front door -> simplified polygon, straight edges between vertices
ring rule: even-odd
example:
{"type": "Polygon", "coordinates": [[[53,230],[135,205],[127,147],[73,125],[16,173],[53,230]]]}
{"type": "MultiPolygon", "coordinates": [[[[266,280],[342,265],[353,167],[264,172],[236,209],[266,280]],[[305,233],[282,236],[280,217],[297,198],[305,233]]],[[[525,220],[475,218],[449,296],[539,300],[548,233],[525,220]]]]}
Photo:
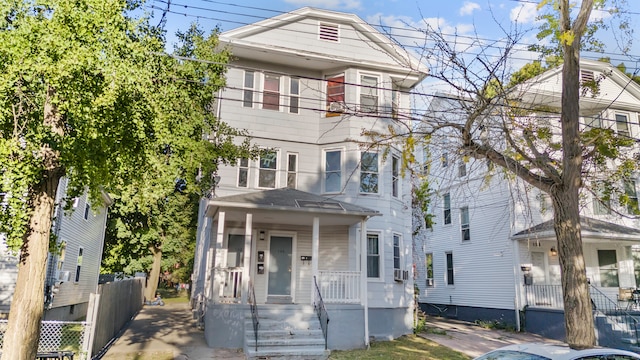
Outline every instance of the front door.
{"type": "Polygon", "coordinates": [[[291,291],[292,256],[292,237],[284,236],[272,236],[270,240],[270,250],[268,282],[268,294],[270,295],[291,296],[291,291]]]}

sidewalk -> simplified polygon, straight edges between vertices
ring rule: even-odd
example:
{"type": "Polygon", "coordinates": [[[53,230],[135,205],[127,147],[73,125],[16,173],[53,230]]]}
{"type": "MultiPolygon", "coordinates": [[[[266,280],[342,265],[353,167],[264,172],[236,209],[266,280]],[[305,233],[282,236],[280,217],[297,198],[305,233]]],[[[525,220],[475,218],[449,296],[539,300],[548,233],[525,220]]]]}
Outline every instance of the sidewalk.
{"type": "Polygon", "coordinates": [[[198,360],[212,359],[239,360],[246,359],[241,351],[208,348],[204,336],[204,332],[196,328],[188,303],[174,303],[163,306],[145,306],[130,323],[125,332],[109,347],[107,351],[100,359],[107,360],[198,360]]]}
{"type": "Polygon", "coordinates": [[[545,338],[535,334],[513,332],[509,331],[483,328],[477,325],[472,323],[430,316],[426,317],[426,327],[430,330],[419,335],[420,336],[470,356],[473,358],[490,351],[507,345],[531,342],[536,342],[555,343],[562,344],[562,342],[545,338]]]}

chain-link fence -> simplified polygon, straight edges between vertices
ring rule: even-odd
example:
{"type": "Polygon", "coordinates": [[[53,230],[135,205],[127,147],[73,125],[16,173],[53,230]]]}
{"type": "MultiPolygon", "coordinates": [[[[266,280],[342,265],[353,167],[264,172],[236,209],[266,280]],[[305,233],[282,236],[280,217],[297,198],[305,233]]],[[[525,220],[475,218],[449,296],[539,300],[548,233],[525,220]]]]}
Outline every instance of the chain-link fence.
{"type": "MultiPolygon", "coordinates": [[[[85,342],[85,338],[89,333],[89,327],[87,322],[48,321],[42,321],[41,326],[40,337],[38,347],[38,352],[67,351],[72,351],[80,359],[86,359],[86,349],[82,349],[85,342]]],[[[0,349],[2,349],[4,336],[7,329],[8,320],[0,320],[0,349]]]]}

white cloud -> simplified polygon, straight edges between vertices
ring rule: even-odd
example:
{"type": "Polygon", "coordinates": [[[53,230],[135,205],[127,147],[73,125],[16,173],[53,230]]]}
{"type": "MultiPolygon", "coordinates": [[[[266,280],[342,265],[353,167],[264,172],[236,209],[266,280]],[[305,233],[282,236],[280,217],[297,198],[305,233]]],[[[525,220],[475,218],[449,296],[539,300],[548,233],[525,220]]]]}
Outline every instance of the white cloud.
{"type": "Polygon", "coordinates": [[[512,9],[510,13],[510,17],[511,21],[516,22],[520,24],[531,24],[535,22],[538,14],[537,5],[536,3],[521,3],[521,4],[512,9]]]}
{"type": "Polygon", "coordinates": [[[341,10],[362,9],[362,4],[360,0],[285,0],[287,3],[299,6],[308,6],[326,9],[341,10]]]}
{"type": "Polygon", "coordinates": [[[470,15],[476,10],[480,10],[481,8],[479,4],[473,2],[467,1],[465,1],[463,5],[459,10],[459,14],[462,16],[466,15],[470,15]]]}

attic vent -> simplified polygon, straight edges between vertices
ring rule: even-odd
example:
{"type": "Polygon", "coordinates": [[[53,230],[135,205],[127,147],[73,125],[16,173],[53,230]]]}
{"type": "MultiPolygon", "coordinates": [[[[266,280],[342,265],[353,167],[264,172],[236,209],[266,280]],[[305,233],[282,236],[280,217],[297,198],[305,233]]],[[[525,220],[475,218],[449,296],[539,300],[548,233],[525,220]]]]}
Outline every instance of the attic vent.
{"type": "Polygon", "coordinates": [[[595,79],[593,71],[581,70],[580,72],[581,80],[583,83],[586,82],[593,82],[595,79]]]}
{"type": "Polygon", "coordinates": [[[319,38],[322,40],[337,42],[339,41],[339,30],[337,25],[331,24],[321,23],[319,26],[319,38]]]}

